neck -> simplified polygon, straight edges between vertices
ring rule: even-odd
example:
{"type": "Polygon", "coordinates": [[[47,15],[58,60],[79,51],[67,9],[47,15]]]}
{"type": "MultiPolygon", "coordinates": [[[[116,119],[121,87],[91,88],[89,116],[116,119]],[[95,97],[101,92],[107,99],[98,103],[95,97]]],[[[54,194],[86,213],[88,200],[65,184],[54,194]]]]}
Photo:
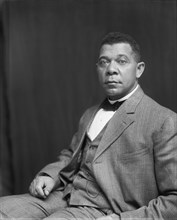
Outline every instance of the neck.
{"type": "Polygon", "coordinates": [[[139,85],[138,83],[133,90],[126,95],[121,98],[120,98],[116,100],[111,100],[108,96],[108,100],[111,102],[109,103],[114,103],[118,101],[119,102],[125,101],[126,100],[138,89],[139,85]]]}

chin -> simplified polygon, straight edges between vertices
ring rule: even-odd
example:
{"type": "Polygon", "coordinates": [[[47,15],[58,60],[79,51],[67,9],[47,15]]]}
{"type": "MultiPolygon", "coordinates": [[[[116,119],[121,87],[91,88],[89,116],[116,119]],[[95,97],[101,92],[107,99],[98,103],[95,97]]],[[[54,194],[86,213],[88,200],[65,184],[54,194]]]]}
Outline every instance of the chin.
{"type": "Polygon", "coordinates": [[[113,93],[109,94],[111,93],[106,93],[107,97],[111,100],[115,100],[120,98],[120,95],[116,94],[111,94],[113,93]]]}
{"type": "Polygon", "coordinates": [[[109,91],[107,91],[106,94],[109,98],[109,99],[114,100],[118,99],[122,97],[122,94],[121,93],[117,93],[109,91]]]}
{"type": "Polygon", "coordinates": [[[112,96],[108,95],[108,98],[111,100],[117,100],[121,98],[122,97],[116,96],[112,96]]]}

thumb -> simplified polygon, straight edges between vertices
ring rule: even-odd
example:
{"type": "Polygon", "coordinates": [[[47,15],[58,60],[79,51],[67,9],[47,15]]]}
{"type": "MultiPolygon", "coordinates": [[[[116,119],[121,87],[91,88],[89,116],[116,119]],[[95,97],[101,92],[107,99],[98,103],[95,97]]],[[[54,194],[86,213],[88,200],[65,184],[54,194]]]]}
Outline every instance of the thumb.
{"type": "Polygon", "coordinates": [[[53,184],[52,183],[48,183],[43,190],[45,195],[48,196],[52,190],[53,188],[53,184]]]}
{"type": "Polygon", "coordinates": [[[46,197],[49,195],[50,191],[46,188],[43,189],[45,190],[43,190],[46,197]]]}

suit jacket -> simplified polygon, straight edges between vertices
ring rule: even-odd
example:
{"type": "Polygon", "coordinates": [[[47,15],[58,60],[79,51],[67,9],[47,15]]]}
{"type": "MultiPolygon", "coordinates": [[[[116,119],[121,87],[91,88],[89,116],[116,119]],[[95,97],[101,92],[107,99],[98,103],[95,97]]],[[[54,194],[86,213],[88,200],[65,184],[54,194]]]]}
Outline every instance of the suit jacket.
{"type": "MultiPolygon", "coordinates": [[[[92,164],[95,178],[108,200],[113,211],[120,216],[120,219],[141,219],[145,218],[156,219],[177,219],[177,114],[166,108],[161,106],[145,94],[140,87],[129,99],[124,102],[111,119],[99,145],[94,159],[92,164]]],[[[70,181],[71,183],[77,171],[81,148],[85,134],[93,119],[95,114],[98,110],[98,106],[94,106],[85,112],[80,121],[78,131],[74,136],[72,140],[70,150],[65,150],[60,157],[60,161],[44,168],[41,172],[45,172],[56,179],[59,171],[60,187],[61,191],[70,181]]]]}

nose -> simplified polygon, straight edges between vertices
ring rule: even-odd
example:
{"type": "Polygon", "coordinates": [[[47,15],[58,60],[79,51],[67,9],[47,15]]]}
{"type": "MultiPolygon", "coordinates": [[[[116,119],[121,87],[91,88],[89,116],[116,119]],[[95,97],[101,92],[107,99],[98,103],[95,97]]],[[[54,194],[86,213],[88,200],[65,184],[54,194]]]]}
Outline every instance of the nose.
{"type": "Polygon", "coordinates": [[[112,60],[107,67],[107,74],[110,75],[114,75],[119,73],[118,66],[115,64],[117,63],[112,60]]]}

